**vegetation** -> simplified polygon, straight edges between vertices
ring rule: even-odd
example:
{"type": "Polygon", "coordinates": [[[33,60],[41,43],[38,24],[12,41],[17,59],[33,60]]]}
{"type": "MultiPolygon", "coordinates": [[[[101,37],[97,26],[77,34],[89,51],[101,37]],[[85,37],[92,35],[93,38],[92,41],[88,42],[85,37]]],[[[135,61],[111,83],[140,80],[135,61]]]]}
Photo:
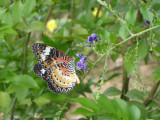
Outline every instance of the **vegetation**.
{"type": "Polygon", "coordinates": [[[148,120],[160,120],[160,89],[158,89],[160,82],[160,67],[158,66],[160,62],[160,8],[160,0],[0,0],[0,119],[23,119],[45,119],[49,120],[52,119],[59,120],[65,117],[65,113],[71,109],[72,102],[82,105],[71,114],[69,119],[72,119],[72,114],[79,114],[83,116],[80,120],[148,120]],[[65,52],[71,59],[74,55],[77,68],[77,74],[81,82],[80,84],[76,85],[74,89],[65,94],[56,94],[51,92],[47,87],[47,83],[33,73],[33,67],[37,60],[32,51],[32,45],[35,43],[44,43],[65,52]],[[147,70],[153,73],[149,78],[140,75],[140,66],[143,60],[147,66],[151,58],[156,62],[157,68],[153,71],[147,70]],[[123,58],[123,64],[121,67],[122,72],[114,72],[108,69],[108,60],[110,57],[114,63],[120,56],[123,58]],[[117,84],[122,84],[122,88],[111,87],[106,88],[105,92],[101,92],[102,86],[116,78],[118,76],[122,76],[122,80],[116,80],[117,84]],[[99,76],[90,75],[91,70],[99,71],[100,63],[104,65],[100,72],[99,76]],[[86,93],[92,94],[94,99],[87,97],[86,93]],[[97,90],[95,93],[91,88],[91,84],[97,90]],[[134,89],[129,88],[129,84],[134,84],[134,89]],[[152,81],[153,85],[144,84],[149,81],[152,81]],[[95,77],[100,79],[96,82],[95,77]],[[134,80],[129,80],[133,76],[134,80]],[[114,73],[111,75],[107,73],[114,73]]]}

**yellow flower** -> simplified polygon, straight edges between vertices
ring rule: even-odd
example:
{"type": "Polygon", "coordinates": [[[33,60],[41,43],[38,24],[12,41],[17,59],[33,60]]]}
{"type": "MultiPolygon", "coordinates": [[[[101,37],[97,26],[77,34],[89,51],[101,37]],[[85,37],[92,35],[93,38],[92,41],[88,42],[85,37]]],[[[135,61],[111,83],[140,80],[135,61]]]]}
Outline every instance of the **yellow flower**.
{"type": "MultiPolygon", "coordinates": [[[[93,12],[92,12],[95,17],[98,11],[98,9],[96,7],[93,12]]],[[[99,11],[99,16],[97,17],[101,17],[102,13],[102,10],[99,11]]]]}
{"type": "Polygon", "coordinates": [[[50,33],[51,31],[51,33],[57,28],[57,24],[56,20],[52,19],[48,21],[46,25],[46,26],[50,33]]]}

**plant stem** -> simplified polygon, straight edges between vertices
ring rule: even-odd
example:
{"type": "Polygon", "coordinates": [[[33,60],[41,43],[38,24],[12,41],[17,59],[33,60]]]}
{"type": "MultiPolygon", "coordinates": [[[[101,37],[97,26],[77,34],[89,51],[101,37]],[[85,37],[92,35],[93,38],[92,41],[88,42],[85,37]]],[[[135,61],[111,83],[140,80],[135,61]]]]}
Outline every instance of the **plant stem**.
{"type": "Polygon", "coordinates": [[[44,22],[45,26],[49,18],[53,8],[53,5],[51,5],[49,9],[45,18],[44,22]]]}
{"type": "Polygon", "coordinates": [[[134,34],[133,34],[129,37],[121,42],[115,45],[112,49],[113,49],[122,44],[133,38],[141,35],[147,32],[160,27],[160,25],[158,26],[157,26],[150,28],[138,33],[134,34]]]}
{"type": "MultiPolygon", "coordinates": [[[[123,64],[122,68],[123,72],[121,73],[123,73],[122,78],[122,82],[123,80],[122,85],[122,90],[121,99],[125,100],[126,101],[130,100],[128,99],[129,98],[124,95],[128,92],[129,84],[129,78],[131,78],[127,76],[127,72],[124,65],[124,61],[123,64]]],[[[127,44],[123,44],[122,50],[124,53],[127,49],[127,44]]],[[[123,62],[124,60],[124,54],[123,56],[123,62]]]]}
{"type": "Polygon", "coordinates": [[[24,47],[24,54],[22,67],[21,72],[21,74],[23,74],[26,67],[26,60],[28,48],[29,41],[30,39],[31,33],[28,33],[28,37],[26,43],[24,47]]]}
{"type": "Polygon", "coordinates": [[[152,88],[148,96],[144,101],[145,102],[143,102],[145,106],[148,106],[151,101],[152,101],[155,94],[160,84],[160,81],[159,81],[156,83],[155,84],[152,88]]]}
{"type": "Polygon", "coordinates": [[[13,120],[14,118],[14,107],[16,103],[17,99],[15,96],[11,107],[10,119],[13,120]]]}
{"type": "Polygon", "coordinates": [[[124,66],[124,64],[122,68],[123,68],[123,76],[122,77],[123,81],[122,86],[122,90],[121,99],[126,100],[124,101],[128,101],[129,100],[127,96],[126,98],[125,94],[128,92],[129,80],[130,77],[127,76],[127,72],[124,66]]]}
{"type": "MultiPolygon", "coordinates": [[[[26,43],[24,47],[24,53],[22,66],[21,70],[21,74],[24,74],[24,71],[26,67],[26,60],[28,48],[29,41],[30,39],[31,33],[28,33],[28,37],[26,43]]],[[[17,101],[17,99],[15,95],[11,108],[10,119],[13,120],[14,118],[14,107],[17,101]]]]}
{"type": "Polygon", "coordinates": [[[95,19],[96,17],[96,20],[99,16],[100,11],[101,9],[101,5],[99,5],[98,8],[96,15],[95,19]]]}

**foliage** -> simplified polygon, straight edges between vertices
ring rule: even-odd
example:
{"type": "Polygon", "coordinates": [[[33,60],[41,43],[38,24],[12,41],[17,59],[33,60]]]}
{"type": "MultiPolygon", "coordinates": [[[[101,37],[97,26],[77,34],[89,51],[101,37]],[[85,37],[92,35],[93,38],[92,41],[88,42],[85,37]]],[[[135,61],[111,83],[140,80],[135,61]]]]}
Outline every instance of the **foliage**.
{"type": "MultiPolygon", "coordinates": [[[[71,102],[79,103],[81,106],[74,111],[73,114],[82,114],[84,117],[80,119],[107,120],[146,120],[144,119],[156,120],[160,120],[160,93],[158,89],[160,82],[160,68],[158,67],[154,70],[152,75],[149,80],[152,80],[154,85],[150,85],[152,91],[147,91],[146,88],[148,87],[145,83],[148,79],[144,79],[139,73],[140,64],[143,60],[147,65],[151,57],[159,64],[160,58],[160,39],[159,35],[160,31],[160,15],[159,13],[160,1],[156,0],[109,0],[36,0],[1,0],[0,5],[0,118],[13,120],[14,119],[53,119],[58,120],[65,117],[65,113],[71,109],[71,102]],[[77,74],[81,80],[80,84],[75,86],[73,90],[65,94],[59,94],[57,95],[48,90],[46,82],[45,82],[34,74],[32,68],[37,61],[32,51],[32,45],[37,42],[41,42],[59,49],[65,52],[71,58],[73,55],[78,63],[78,58],[76,54],[87,56],[87,60],[80,58],[83,63],[78,67],[86,70],[77,70],[77,74]],[[110,75],[113,70],[108,70],[108,58],[111,58],[115,62],[119,56],[123,56],[123,61],[122,72],[117,72],[110,75]],[[101,92],[101,88],[105,83],[109,82],[121,74],[123,77],[122,89],[114,87],[107,88],[104,93],[101,92]],[[84,81],[87,75],[89,76],[91,70],[99,71],[99,62],[104,64],[99,76],[91,76],[85,83],[84,81]],[[129,84],[136,84],[135,88],[129,91],[128,90],[129,84]],[[91,89],[91,85],[97,89],[97,93],[93,93],[91,89]],[[86,96],[86,92],[93,95],[94,99],[89,98],[86,96]],[[128,81],[132,76],[136,77],[134,81],[128,81]],[[94,35],[99,39],[92,38],[92,41],[88,40],[94,35]],[[99,77],[99,81],[95,82],[95,77],[99,77]],[[96,56],[96,59],[90,59],[92,56],[96,56]]],[[[120,84],[121,80],[116,83],[120,84]]]]}

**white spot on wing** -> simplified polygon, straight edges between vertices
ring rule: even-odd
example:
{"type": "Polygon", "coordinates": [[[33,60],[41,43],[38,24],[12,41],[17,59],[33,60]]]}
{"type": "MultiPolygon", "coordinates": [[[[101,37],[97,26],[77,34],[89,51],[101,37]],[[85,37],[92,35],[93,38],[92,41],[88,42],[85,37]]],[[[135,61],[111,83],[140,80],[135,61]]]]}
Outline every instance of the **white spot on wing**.
{"type": "Polygon", "coordinates": [[[46,70],[45,69],[41,69],[42,74],[44,74],[46,70]]]}
{"type": "Polygon", "coordinates": [[[46,47],[46,49],[44,51],[44,55],[49,55],[50,52],[52,48],[50,47],[46,47]]]}
{"type": "Polygon", "coordinates": [[[53,47],[48,47],[50,46],[46,47],[45,51],[44,49],[43,52],[41,55],[42,60],[45,61],[47,55],[51,55],[49,54],[52,48],[53,47]]]}

